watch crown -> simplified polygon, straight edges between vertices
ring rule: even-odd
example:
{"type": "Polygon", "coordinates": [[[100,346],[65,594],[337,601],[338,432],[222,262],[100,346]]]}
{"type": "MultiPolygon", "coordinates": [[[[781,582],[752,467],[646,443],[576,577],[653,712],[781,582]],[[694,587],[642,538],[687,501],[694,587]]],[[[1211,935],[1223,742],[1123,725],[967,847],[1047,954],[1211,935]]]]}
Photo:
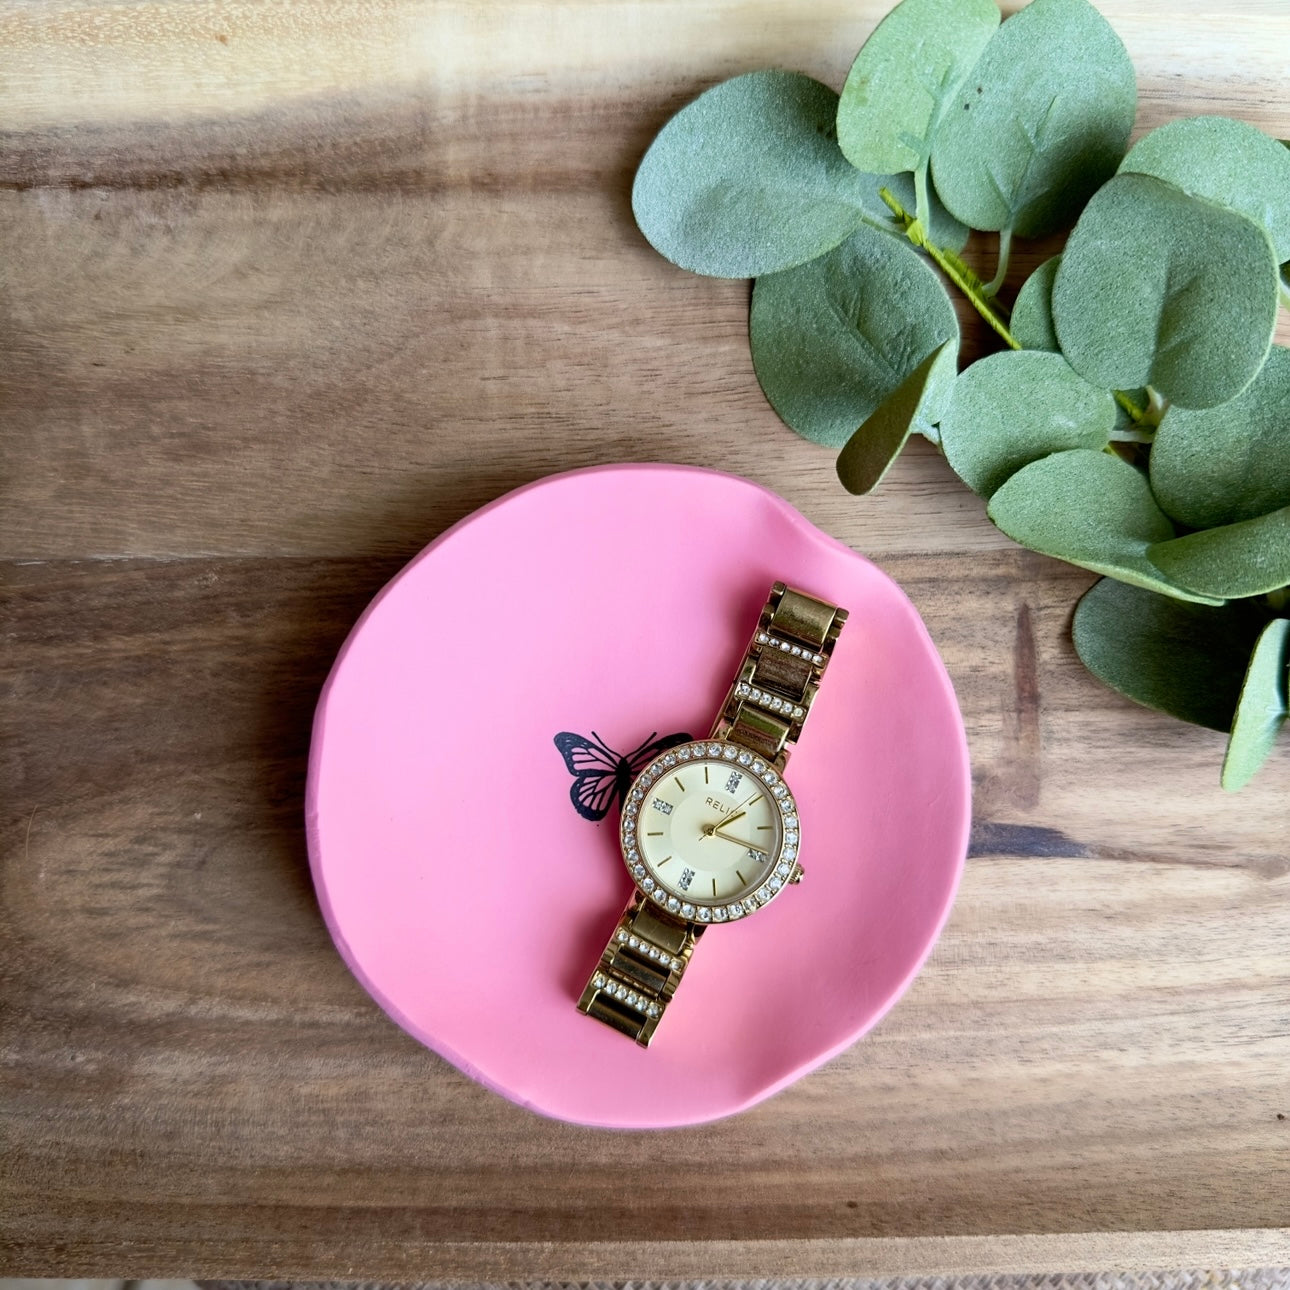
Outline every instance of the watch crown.
{"type": "Polygon", "coordinates": [[[804,871],[800,864],[796,864],[788,879],[789,884],[795,885],[801,882],[804,875],[804,871]]]}

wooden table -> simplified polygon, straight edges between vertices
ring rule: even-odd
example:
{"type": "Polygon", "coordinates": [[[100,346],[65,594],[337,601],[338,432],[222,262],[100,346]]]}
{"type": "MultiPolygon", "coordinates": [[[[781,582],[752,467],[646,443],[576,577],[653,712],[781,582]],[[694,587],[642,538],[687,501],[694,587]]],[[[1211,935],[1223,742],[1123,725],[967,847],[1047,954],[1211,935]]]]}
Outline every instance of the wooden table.
{"type": "MultiPolygon", "coordinates": [[[[792,65],[836,84],[887,0],[715,0],[687,5],[638,0],[268,3],[57,0],[0,15],[4,259],[3,760],[4,1270],[39,1275],[548,1278],[802,1275],[1290,1262],[1290,748],[1236,798],[1216,786],[1223,738],[1140,710],[1097,684],[1072,656],[1067,623],[1089,575],[1013,548],[928,447],[910,449],[873,500],[850,499],[834,482],[832,456],[785,431],[759,395],[745,343],[747,285],[698,280],[664,264],[634,230],[627,197],[634,164],[665,117],[708,83],[758,65],[792,65]],[[615,460],[674,460],[733,470],[766,483],[905,584],[944,654],[966,714],[977,785],[972,859],[949,928],[920,980],[871,1037],[753,1112],[698,1129],[645,1134],[599,1132],[541,1119],[489,1093],[403,1035],[369,1000],[335,954],[310,890],[301,796],[312,708],[334,653],[365,602],[422,544],[481,503],[550,471],[615,460]]],[[[1290,137],[1290,12],[1282,0],[1102,0],[1140,71],[1140,130],[1189,112],[1228,112],[1290,137]]]]}

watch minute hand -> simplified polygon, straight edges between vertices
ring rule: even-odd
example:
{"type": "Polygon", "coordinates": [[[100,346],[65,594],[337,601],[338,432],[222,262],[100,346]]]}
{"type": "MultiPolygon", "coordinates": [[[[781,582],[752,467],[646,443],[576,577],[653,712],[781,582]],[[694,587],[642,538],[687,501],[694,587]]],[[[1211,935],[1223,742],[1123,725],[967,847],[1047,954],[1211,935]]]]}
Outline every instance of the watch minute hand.
{"type": "Polygon", "coordinates": [[[746,846],[750,849],[765,854],[764,849],[756,847],[753,843],[746,843],[742,840],[733,838],[723,831],[737,819],[744,815],[747,811],[741,810],[735,814],[721,821],[712,828],[713,835],[746,846]]]}
{"type": "Polygon", "coordinates": [[[718,830],[714,834],[717,838],[735,843],[756,854],[765,855],[767,854],[766,850],[750,842],[732,837],[723,833],[718,830]]]}

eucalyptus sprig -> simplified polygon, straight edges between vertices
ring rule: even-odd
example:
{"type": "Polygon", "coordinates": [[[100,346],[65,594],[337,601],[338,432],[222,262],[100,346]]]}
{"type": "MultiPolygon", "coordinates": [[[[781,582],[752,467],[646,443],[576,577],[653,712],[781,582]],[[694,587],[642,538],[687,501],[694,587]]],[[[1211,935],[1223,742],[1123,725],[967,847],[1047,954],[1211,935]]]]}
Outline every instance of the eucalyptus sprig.
{"type": "Polygon", "coordinates": [[[1002,23],[995,0],[901,0],[860,49],[840,94],[801,73],[772,69],[732,78],[701,95],[666,123],[637,170],[632,207],[645,237],[675,264],[711,276],[755,279],[748,326],[755,370],[767,399],[792,430],[839,451],[838,477],[855,494],[873,490],[913,432],[935,443],[999,528],[1021,544],[1105,575],[1081,600],[1072,622],[1076,652],[1097,677],[1140,703],[1229,734],[1221,784],[1239,789],[1265,759],[1290,707],[1290,353],[1272,342],[1279,301],[1290,306],[1290,148],[1243,122],[1213,116],[1171,121],[1128,146],[1136,109],[1135,73],[1121,40],[1088,0],[1035,0],[1002,23]],[[1009,309],[1001,297],[1015,241],[1066,231],[1064,247],[1030,274],[1009,309]],[[949,289],[967,298],[1005,347],[957,371],[961,335],[949,289]],[[980,274],[961,255],[971,228],[997,235],[994,262],[980,274]]]}

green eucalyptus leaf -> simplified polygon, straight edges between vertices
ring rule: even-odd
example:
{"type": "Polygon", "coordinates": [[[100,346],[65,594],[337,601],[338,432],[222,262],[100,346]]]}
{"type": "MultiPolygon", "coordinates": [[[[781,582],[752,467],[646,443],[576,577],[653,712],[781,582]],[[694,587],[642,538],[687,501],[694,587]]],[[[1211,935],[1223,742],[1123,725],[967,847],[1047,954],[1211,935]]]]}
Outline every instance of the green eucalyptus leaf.
{"type": "Polygon", "coordinates": [[[672,117],[648,149],[637,171],[632,194],[633,211],[642,233],[661,254],[681,267],[715,277],[744,278],[783,270],[813,259],[839,244],[867,219],[889,223],[890,213],[877,195],[882,179],[856,171],[839,151],[834,134],[838,96],[829,87],[799,73],[773,70],[748,73],[712,87],[672,117]]]}
{"type": "Polygon", "coordinates": [[[949,209],[972,228],[1011,231],[1024,238],[1044,234],[1068,225],[1091,195],[1114,171],[1124,155],[1136,110],[1136,84],[1131,60],[1114,30],[1087,0],[1035,0],[1003,23],[945,114],[933,138],[932,169],[935,187],[949,209]]]}
{"type": "MultiPolygon", "coordinates": [[[[950,213],[930,186],[928,194],[930,213],[928,231],[933,242],[940,247],[959,252],[966,246],[970,230],[950,213]]],[[[907,211],[915,211],[917,202],[913,177],[908,172],[876,177],[876,190],[886,186],[907,211]]],[[[883,204],[883,209],[889,217],[888,227],[904,241],[905,235],[903,227],[883,204]]]]}
{"type": "Polygon", "coordinates": [[[1274,244],[1278,260],[1290,259],[1290,152],[1277,140],[1246,123],[1219,116],[1201,116],[1170,121],[1137,141],[1122,162],[1119,171],[1149,174],[1168,181],[1192,195],[1214,201],[1244,215],[1264,228],[1274,244]]]}
{"type": "Polygon", "coordinates": [[[956,338],[947,341],[926,357],[872,413],[847,442],[837,460],[837,474],[844,487],[853,494],[867,494],[878,484],[903,447],[910,434],[922,424],[934,424],[943,411],[955,376],[958,344],[956,338]]]}
{"type": "Polygon", "coordinates": [[[1167,540],[1151,546],[1146,555],[1172,582],[1198,594],[1223,599],[1232,599],[1262,595],[1290,584],[1290,506],[1260,517],[1167,540]]]}
{"type": "Polygon", "coordinates": [[[1175,404],[1190,408],[1215,406],[1237,396],[1255,377],[1269,353],[1277,313],[1277,264],[1265,231],[1238,213],[1191,196],[1155,177],[1125,172],[1108,181],[1090,200],[1064,248],[1052,293],[1053,320],[1063,353],[1078,372],[1094,384],[1121,389],[1150,385],[1175,404]]]}
{"type": "Polygon", "coordinates": [[[952,468],[975,493],[988,498],[1018,469],[1051,453],[1074,448],[1100,449],[1106,445],[1115,419],[1115,401],[1110,393],[1083,380],[1058,353],[1007,350],[989,356],[970,365],[955,381],[951,402],[940,424],[941,445],[952,468]]]}
{"type": "Polygon", "coordinates": [[[1140,704],[1189,722],[1224,732],[1231,726],[1251,651],[1266,618],[1242,603],[1212,607],[1181,601],[1105,578],[1084,594],[1075,611],[1071,634],[1077,654],[1088,669],[1104,683],[1140,704]]]}
{"type": "Polygon", "coordinates": [[[1060,347],[1052,319],[1052,289],[1061,258],[1059,254],[1046,260],[1033,271],[1020,288],[1010,318],[1009,329],[1014,337],[1025,349],[1059,352],[1060,347]]]}
{"type": "Polygon", "coordinates": [[[932,132],[1000,23],[1000,12],[994,0],[901,0],[874,29],[855,59],[842,90],[837,117],[837,140],[845,156],[861,171],[884,174],[918,170],[928,159],[932,132]]]}
{"type": "Polygon", "coordinates": [[[935,361],[914,414],[914,429],[935,443],[939,443],[938,425],[948,410],[958,370],[959,340],[957,336],[944,344],[935,356],[935,361]]]}
{"type": "MultiPolygon", "coordinates": [[[[1023,546],[1132,584],[1181,598],[1212,604],[1221,602],[1177,588],[1146,556],[1147,548],[1173,536],[1173,525],[1155,503],[1145,476],[1115,455],[1088,449],[1060,451],[1026,466],[1013,475],[990,497],[988,516],[1005,533],[1023,546]]],[[[957,389],[950,408],[957,404],[957,389]]]]}
{"type": "Polygon", "coordinates": [[[782,420],[804,437],[829,446],[840,447],[932,350],[959,336],[958,319],[943,285],[926,261],[908,244],[865,225],[829,254],[796,268],[756,279],[748,323],[754,368],[765,395],[782,420]]]}
{"type": "Polygon", "coordinates": [[[1151,486],[1161,507],[1176,520],[1192,528],[1210,528],[1253,518],[1290,505],[1290,349],[1274,345],[1256,379],[1236,398],[1215,408],[1194,410],[1171,406],[1161,421],[1150,453],[1151,486]]]}
{"type": "MultiPolygon", "coordinates": [[[[1054,256],[1037,267],[1022,285],[1012,310],[1009,329],[1016,340],[1026,349],[1060,352],[1060,347],[1052,321],[1051,302],[1052,288],[1060,262],[1060,256],[1054,256]]],[[[1136,423],[1123,406],[1116,401],[1114,431],[1128,431],[1136,423]]],[[[1145,409],[1149,402],[1148,391],[1140,388],[1123,392],[1140,408],[1145,409]]]]}
{"type": "Polygon", "coordinates": [[[1223,789],[1235,791],[1245,786],[1265,761],[1287,717],[1288,699],[1287,690],[1290,683],[1290,619],[1277,618],[1269,622],[1255,645],[1244,680],[1232,725],[1222,770],[1221,781],[1223,789]]]}

